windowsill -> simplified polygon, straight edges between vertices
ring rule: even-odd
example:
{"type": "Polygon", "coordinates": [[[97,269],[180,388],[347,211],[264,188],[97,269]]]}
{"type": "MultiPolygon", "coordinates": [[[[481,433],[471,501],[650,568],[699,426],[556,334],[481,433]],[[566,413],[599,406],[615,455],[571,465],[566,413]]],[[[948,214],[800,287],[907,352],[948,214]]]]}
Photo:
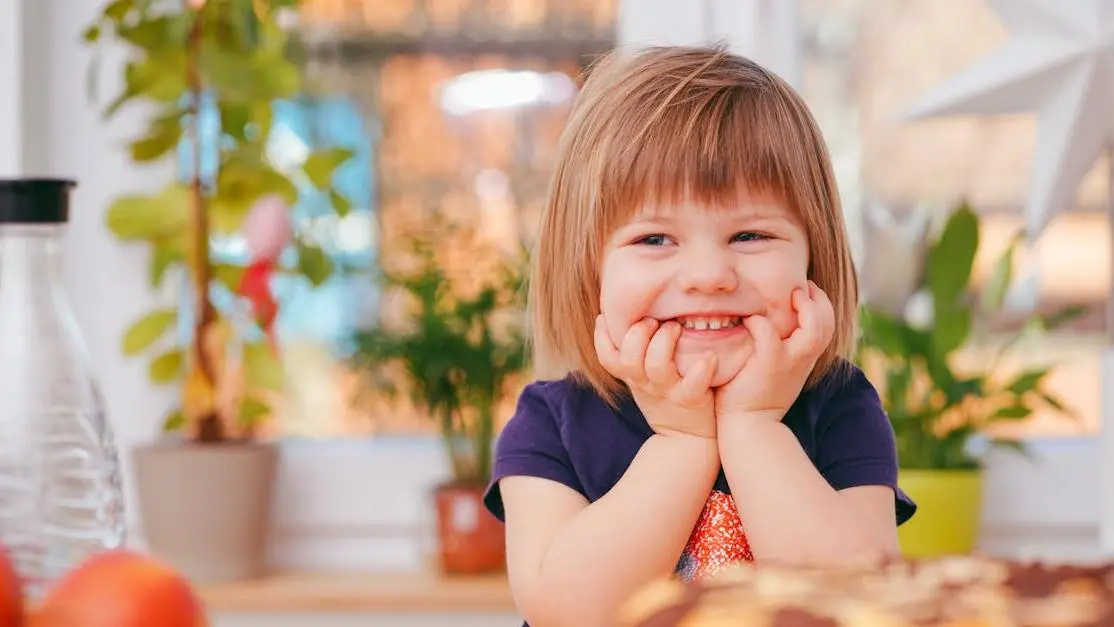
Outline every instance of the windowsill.
{"type": "Polygon", "coordinates": [[[199,587],[199,593],[210,611],[225,613],[428,613],[504,612],[513,613],[516,609],[504,575],[445,577],[433,572],[419,573],[329,574],[290,573],[270,576],[260,580],[199,587]]]}

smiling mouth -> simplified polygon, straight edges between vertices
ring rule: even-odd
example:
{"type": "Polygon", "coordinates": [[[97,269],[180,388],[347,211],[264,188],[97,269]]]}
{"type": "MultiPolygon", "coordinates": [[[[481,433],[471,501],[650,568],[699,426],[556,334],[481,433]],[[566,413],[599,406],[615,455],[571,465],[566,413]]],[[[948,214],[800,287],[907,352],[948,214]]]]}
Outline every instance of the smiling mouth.
{"type": "Polygon", "coordinates": [[[742,325],[743,321],[743,316],[683,316],[674,318],[685,330],[702,331],[715,331],[734,328],[742,325]]]}

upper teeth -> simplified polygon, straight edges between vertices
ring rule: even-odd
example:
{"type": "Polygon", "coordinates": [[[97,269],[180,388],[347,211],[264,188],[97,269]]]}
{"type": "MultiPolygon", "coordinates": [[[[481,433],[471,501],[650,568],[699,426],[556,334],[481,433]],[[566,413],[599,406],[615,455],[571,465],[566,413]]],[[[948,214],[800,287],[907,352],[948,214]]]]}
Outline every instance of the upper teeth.
{"type": "Polygon", "coordinates": [[[703,330],[716,330],[733,327],[741,323],[742,318],[735,316],[721,316],[717,317],[686,317],[678,319],[684,329],[703,330]]]}

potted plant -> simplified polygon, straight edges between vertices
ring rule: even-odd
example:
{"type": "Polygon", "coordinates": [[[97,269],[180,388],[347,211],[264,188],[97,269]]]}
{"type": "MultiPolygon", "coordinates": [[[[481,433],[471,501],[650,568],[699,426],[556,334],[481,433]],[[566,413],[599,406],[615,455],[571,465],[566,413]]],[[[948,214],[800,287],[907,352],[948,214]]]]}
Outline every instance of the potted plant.
{"type": "Polygon", "coordinates": [[[278,307],[270,286],[275,274],[297,274],[318,285],[333,272],[327,257],[318,245],[292,231],[290,209],[299,199],[299,187],[311,186],[331,199],[338,213],[348,205],[331,186],[333,171],[350,156],[344,149],[322,149],[311,154],[299,170],[279,170],[267,157],[274,102],[302,94],[303,78],[282,23],[300,0],[188,0],[181,4],[141,0],[115,0],[108,3],[84,34],[90,46],[111,38],[125,45],[129,53],[123,71],[123,89],[104,111],[109,117],[128,104],[142,102],[150,113],[145,133],[129,143],[131,158],[139,164],[184,155],[181,180],[170,181],[154,195],[122,195],[107,208],[106,225],[121,241],[150,246],[150,285],[155,290],[169,281],[188,281],[185,303],[144,313],[123,333],[122,352],[148,358],[151,381],[179,386],[179,402],[163,416],[163,439],[134,451],[139,509],[148,547],[197,582],[210,582],[250,578],[261,574],[278,457],[276,444],[263,440],[257,432],[284,388],[284,373],[273,326],[278,307]],[[246,264],[215,256],[212,242],[218,237],[243,236],[252,257],[246,264]],[[218,295],[227,304],[215,306],[218,295]]]}
{"type": "Polygon", "coordinates": [[[949,216],[939,236],[929,241],[920,288],[930,309],[929,320],[917,321],[901,312],[885,311],[863,305],[858,361],[881,392],[882,401],[895,430],[900,466],[899,485],[919,503],[918,513],[898,530],[904,554],[914,557],[967,553],[977,545],[982,504],[983,468],[973,439],[986,437],[988,443],[1026,451],[1019,441],[994,437],[993,427],[1026,419],[1042,407],[1072,415],[1045,386],[1051,367],[1020,369],[1005,367],[1003,359],[1021,340],[1055,329],[1084,312],[1074,305],[1047,317],[1028,312],[1017,323],[1021,330],[1010,333],[992,333],[989,324],[992,318],[1002,319],[1006,295],[1013,282],[1014,255],[1022,234],[1014,238],[996,264],[980,295],[972,287],[972,271],[979,245],[979,219],[968,203],[961,203],[949,216]],[[974,350],[990,354],[984,361],[968,354],[961,365],[959,353],[974,350]]]}
{"type": "Polygon", "coordinates": [[[452,472],[449,480],[434,487],[439,566],[446,574],[471,574],[501,570],[505,564],[503,526],[483,507],[482,496],[491,476],[497,412],[502,402],[511,396],[519,374],[526,370],[527,354],[520,296],[524,265],[521,258],[509,259],[465,228],[439,221],[403,238],[406,254],[399,270],[384,270],[384,288],[398,290],[408,301],[395,324],[385,322],[357,334],[352,362],[365,383],[359,402],[408,400],[437,424],[452,472]],[[454,269],[446,260],[446,241],[463,246],[456,258],[470,260],[454,269]]]}

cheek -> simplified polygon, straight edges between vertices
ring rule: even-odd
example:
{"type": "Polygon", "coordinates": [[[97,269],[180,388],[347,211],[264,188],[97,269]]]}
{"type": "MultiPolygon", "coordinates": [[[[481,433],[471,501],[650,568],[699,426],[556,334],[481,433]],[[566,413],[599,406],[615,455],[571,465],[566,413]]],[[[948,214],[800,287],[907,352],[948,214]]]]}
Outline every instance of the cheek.
{"type": "Polygon", "coordinates": [[[761,274],[753,280],[761,295],[767,318],[771,321],[781,337],[786,338],[797,328],[797,316],[792,304],[792,293],[799,289],[808,291],[807,264],[797,260],[785,263],[768,265],[763,268],[761,274]]]}
{"type": "Polygon", "coordinates": [[[606,327],[613,342],[618,346],[631,326],[648,315],[655,298],[660,291],[652,278],[652,274],[620,257],[616,257],[605,262],[601,272],[600,309],[605,319],[606,327]]]}

